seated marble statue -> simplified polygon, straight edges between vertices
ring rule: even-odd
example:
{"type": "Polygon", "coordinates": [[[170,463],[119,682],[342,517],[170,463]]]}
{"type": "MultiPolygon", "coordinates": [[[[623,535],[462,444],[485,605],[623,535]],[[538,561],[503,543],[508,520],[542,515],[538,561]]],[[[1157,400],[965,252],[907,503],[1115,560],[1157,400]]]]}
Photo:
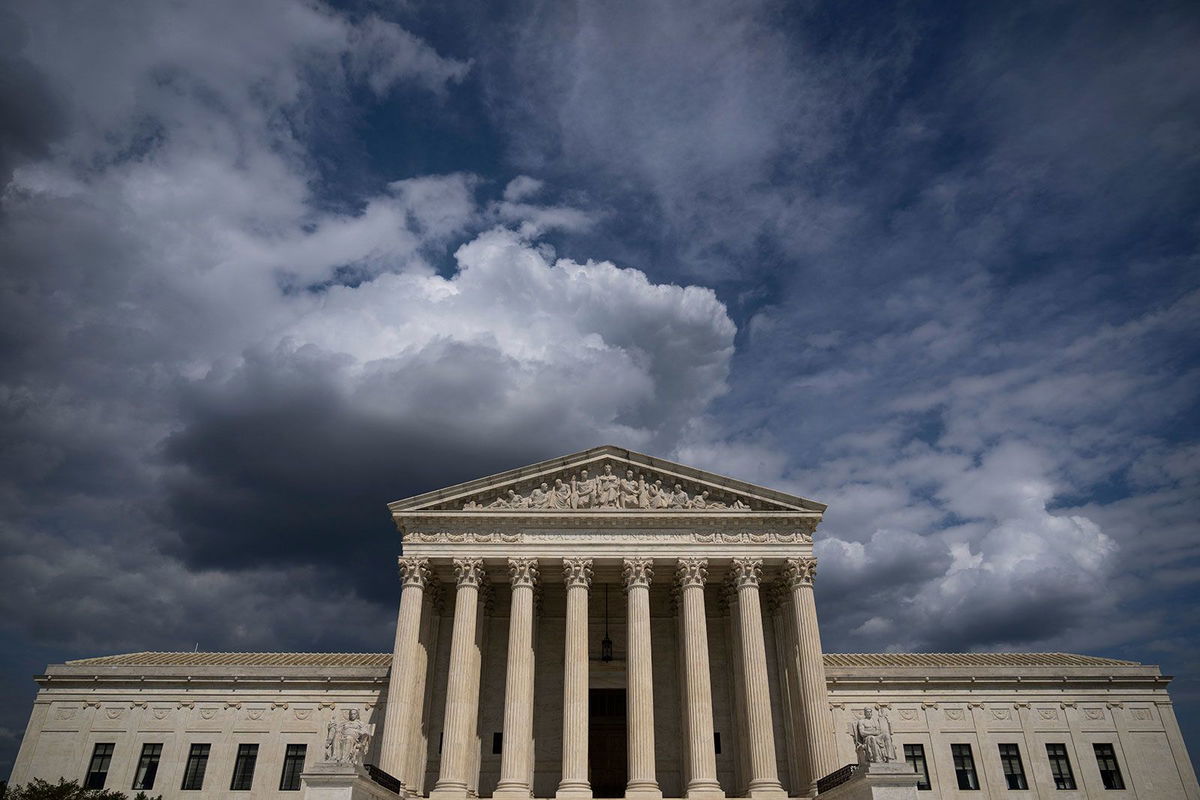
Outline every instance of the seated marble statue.
{"type": "Polygon", "coordinates": [[[352,764],[361,768],[376,726],[362,722],[357,709],[349,709],[345,721],[331,720],[327,727],[327,736],[325,746],[325,761],[346,764],[352,764]]]}
{"type": "Polygon", "coordinates": [[[853,723],[852,731],[860,763],[883,763],[896,760],[896,752],[892,742],[890,723],[882,711],[877,719],[873,717],[873,708],[864,708],[864,717],[853,723]]]}

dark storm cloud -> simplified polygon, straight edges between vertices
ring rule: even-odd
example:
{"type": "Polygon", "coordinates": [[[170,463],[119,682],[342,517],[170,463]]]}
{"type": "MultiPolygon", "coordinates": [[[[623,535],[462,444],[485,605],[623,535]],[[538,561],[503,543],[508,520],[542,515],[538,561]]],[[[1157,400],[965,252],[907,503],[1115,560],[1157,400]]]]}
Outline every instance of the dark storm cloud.
{"type": "Polygon", "coordinates": [[[6,121],[0,128],[0,191],[8,184],[15,166],[22,161],[47,155],[51,143],[65,131],[65,119],[52,86],[45,76],[34,64],[18,55],[23,49],[26,39],[26,25],[16,14],[0,9],[0,117],[6,121]]]}

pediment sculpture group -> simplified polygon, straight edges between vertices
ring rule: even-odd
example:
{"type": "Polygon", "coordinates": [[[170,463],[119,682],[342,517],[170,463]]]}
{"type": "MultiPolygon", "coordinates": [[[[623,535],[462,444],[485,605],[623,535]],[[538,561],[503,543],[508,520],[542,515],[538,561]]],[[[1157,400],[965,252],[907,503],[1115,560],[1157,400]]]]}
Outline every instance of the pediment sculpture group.
{"type": "Polygon", "coordinates": [[[505,495],[485,504],[468,500],[462,510],[505,509],[529,510],[628,509],[745,510],[751,508],[738,498],[730,504],[710,499],[708,490],[691,495],[678,483],[672,488],[663,484],[662,480],[650,481],[628,469],[623,478],[614,473],[612,465],[606,463],[602,473],[592,478],[586,469],[567,481],[557,477],[552,485],[545,481],[525,495],[510,488],[505,495]]]}

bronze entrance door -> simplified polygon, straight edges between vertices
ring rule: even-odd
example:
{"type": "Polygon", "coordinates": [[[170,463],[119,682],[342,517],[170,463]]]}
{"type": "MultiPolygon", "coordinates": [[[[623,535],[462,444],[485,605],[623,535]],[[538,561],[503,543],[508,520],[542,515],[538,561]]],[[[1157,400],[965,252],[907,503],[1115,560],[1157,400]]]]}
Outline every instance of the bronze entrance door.
{"type": "Polygon", "coordinates": [[[594,798],[623,798],[627,781],[627,728],[626,689],[589,689],[589,760],[590,778],[594,798]]]}

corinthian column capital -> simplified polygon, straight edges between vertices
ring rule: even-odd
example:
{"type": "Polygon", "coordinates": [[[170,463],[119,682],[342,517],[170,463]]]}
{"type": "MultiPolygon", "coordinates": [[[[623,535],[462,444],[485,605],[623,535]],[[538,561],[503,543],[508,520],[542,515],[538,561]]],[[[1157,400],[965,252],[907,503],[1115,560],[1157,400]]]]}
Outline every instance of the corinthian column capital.
{"type": "Polygon", "coordinates": [[[812,586],[816,571],[816,557],[801,557],[786,560],[783,572],[784,579],[791,590],[800,586],[812,586]]]}
{"type": "Polygon", "coordinates": [[[402,586],[414,586],[425,589],[431,575],[428,558],[402,557],[398,559],[398,563],[402,586]]]}
{"type": "Polygon", "coordinates": [[[568,588],[578,586],[590,588],[593,577],[592,559],[584,558],[564,558],[563,569],[564,582],[568,588]]]}
{"type": "Polygon", "coordinates": [[[745,587],[758,587],[762,571],[762,559],[738,558],[732,561],[732,574],[738,590],[745,587]]]}
{"type": "Polygon", "coordinates": [[[537,559],[529,558],[509,558],[508,564],[512,587],[534,587],[539,577],[539,567],[537,559]]]}
{"type": "Polygon", "coordinates": [[[648,588],[652,582],[653,574],[653,559],[643,558],[641,559],[623,559],[623,578],[626,591],[636,587],[648,588]]]}
{"type": "Polygon", "coordinates": [[[701,558],[682,558],[677,561],[676,579],[680,588],[697,587],[703,587],[707,580],[707,559],[701,558]]]}
{"type": "Polygon", "coordinates": [[[483,558],[471,558],[469,559],[453,559],[453,566],[458,586],[478,586],[485,582],[485,576],[483,558]]]}

